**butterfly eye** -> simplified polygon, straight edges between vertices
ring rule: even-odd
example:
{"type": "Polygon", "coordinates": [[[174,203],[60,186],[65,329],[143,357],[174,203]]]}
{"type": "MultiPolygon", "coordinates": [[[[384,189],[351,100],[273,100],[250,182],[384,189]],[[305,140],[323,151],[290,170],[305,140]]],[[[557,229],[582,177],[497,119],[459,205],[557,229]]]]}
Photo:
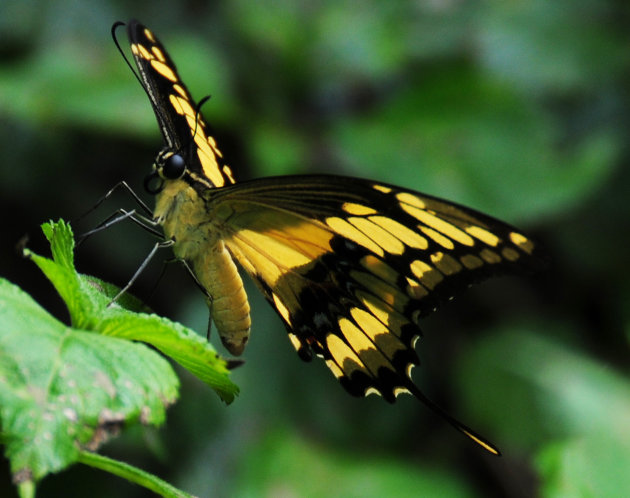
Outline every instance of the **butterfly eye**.
{"type": "Polygon", "coordinates": [[[163,176],[167,179],[177,179],[181,177],[184,173],[186,169],[186,165],[183,157],[179,154],[172,154],[165,160],[163,165],[162,172],[163,176]]]}
{"type": "Polygon", "coordinates": [[[144,187],[147,192],[154,195],[159,193],[163,189],[164,185],[164,181],[159,175],[156,170],[145,177],[144,182],[144,187]]]}

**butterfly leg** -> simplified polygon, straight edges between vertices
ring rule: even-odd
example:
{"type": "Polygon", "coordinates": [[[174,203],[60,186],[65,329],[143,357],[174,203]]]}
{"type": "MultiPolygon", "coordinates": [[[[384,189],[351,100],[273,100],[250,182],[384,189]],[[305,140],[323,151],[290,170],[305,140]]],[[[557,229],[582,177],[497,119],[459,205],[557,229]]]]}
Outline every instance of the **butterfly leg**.
{"type": "Polygon", "coordinates": [[[90,236],[115,224],[128,218],[150,233],[159,238],[163,238],[161,232],[156,229],[157,223],[153,221],[151,209],[146,205],[129,185],[125,181],[121,181],[113,187],[87,211],[72,222],[72,224],[84,218],[89,214],[94,211],[104,202],[111,197],[113,193],[122,188],[131,196],[144,214],[140,214],[134,209],[129,211],[124,209],[119,209],[102,222],[95,228],[83,234],[78,238],[77,245],[81,244],[90,236]]]}
{"type": "Polygon", "coordinates": [[[98,224],[95,228],[84,233],[77,238],[77,246],[83,243],[87,238],[120,222],[129,219],[148,232],[159,238],[163,238],[163,234],[155,228],[159,225],[151,219],[141,215],[137,214],[135,210],[127,211],[123,209],[119,209],[102,222],[98,224]]]}
{"type": "Polygon", "coordinates": [[[96,210],[99,206],[113,195],[117,190],[121,188],[125,190],[133,199],[146,215],[150,217],[152,216],[152,211],[142,200],[135,192],[125,181],[121,181],[115,185],[100,199],[87,211],[76,219],[73,221],[78,221],[82,219],[92,212],[96,210]]]}
{"type": "Polygon", "coordinates": [[[198,288],[203,292],[206,297],[207,302],[209,311],[209,315],[207,329],[207,340],[210,340],[212,325],[212,303],[213,299],[208,291],[202,284],[199,280],[190,266],[185,260],[179,260],[184,266],[198,288]]]}
{"type": "MultiPolygon", "coordinates": [[[[208,317],[207,333],[206,337],[207,341],[209,341],[211,336],[212,324],[212,317],[211,310],[208,317]]],[[[208,306],[209,310],[213,309],[211,308],[211,302],[208,306]]]]}
{"type": "Polygon", "coordinates": [[[109,307],[119,299],[133,284],[138,277],[147,266],[153,257],[159,249],[170,247],[175,243],[171,240],[157,242],[139,267],[131,278],[128,282],[108,304],[107,307],[109,307]]]}

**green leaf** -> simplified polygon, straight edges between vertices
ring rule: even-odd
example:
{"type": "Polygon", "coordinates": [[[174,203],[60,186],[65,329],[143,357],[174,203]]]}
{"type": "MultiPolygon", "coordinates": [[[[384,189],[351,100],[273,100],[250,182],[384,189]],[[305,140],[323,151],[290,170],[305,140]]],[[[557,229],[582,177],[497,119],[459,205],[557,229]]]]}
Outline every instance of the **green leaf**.
{"type": "Polygon", "coordinates": [[[178,380],[167,361],[144,345],[71,328],[58,321],[21,290],[6,280],[0,279],[0,418],[2,422],[3,439],[14,476],[22,476],[22,481],[39,480],[48,473],[60,470],[77,460],[81,448],[95,449],[124,423],[139,421],[146,424],[160,425],[164,420],[166,407],[177,398],[178,380]]]}
{"type": "Polygon", "coordinates": [[[52,260],[24,250],[24,254],[36,263],[54,285],[68,306],[73,326],[63,324],[34,302],[31,297],[6,280],[0,278],[0,419],[4,443],[14,479],[23,495],[34,495],[34,484],[49,473],[58,471],[78,461],[115,473],[166,496],[182,496],[186,495],[157,478],[131,466],[110,460],[92,453],[124,424],[139,422],[158,426],[164,421],[166,407],[174,402],[178,395],[179,382],[169,363],[157,352],[138,341],[146,342],[173,358],[213,388],[227,402],[232,401],[238,389],[229,379],[226,364],[205,340],[190,330],[154,315],[132,311],[145,308],[137,299],[126,295],[112,304],[112,299],[120,289],[94,278],[80,275],[75,271],[73,254],[74,242],[70,225],[61,222],[44,224],[42,228],[51,245],[52,260]]]}
{"type": "Polygon", "coordinates": [[[119,291],[117,287],[94,278],[78,274],[73,267],[73,253],[74,242],[70,226],[62,221],[58,223],[48,223],[43,225],[43,229],[50,242],[54,260],[37,255],[27,250],[25,254],[34,261],[51,281],[68,307],[73,327],[96,332],[109,336],[144,342],[155,347],[180,364],[215,390],[225,402],[230,403],[238,392],[238,387],[231,382],[225,360],[218,355],[210,343],[192,330],[157,315],[137,312],[143,308],[140,302],[134,298],[124,296],[113,303],[111,301],[119,291]]]}

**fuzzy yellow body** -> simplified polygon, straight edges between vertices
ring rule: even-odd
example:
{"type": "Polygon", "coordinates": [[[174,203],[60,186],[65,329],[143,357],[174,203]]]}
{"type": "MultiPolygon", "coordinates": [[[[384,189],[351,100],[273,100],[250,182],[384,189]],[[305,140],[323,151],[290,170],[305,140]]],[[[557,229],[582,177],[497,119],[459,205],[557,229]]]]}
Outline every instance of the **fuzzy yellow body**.
{"type": "Polygon", "coordinates": [[[219,220],[213,220],[202,198],[183,180],[167,181],[163,190],[158,194],[154,216],[156,220],[163,228],[165,237],[174,242],[173,250],[177,258],[186,261],[206,293],[211,316],[216,326],[224,346],[234,355],[241,355],[249,338],[251,326],[250,309],[243,283],[233,259],[219,235],[219,220]]]}

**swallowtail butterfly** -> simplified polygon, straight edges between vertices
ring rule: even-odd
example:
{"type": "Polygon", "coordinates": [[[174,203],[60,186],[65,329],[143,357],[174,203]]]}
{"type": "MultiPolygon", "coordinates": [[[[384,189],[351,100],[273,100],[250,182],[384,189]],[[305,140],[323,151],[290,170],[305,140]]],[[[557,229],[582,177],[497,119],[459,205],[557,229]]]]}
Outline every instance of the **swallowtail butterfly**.
{"type": "Polygon", "coordinates": [[[310,361],[314,355],[320,357],[350,395],[361,396],[376,393],[392,403],[400,393],[411,393],[488,451],[499,455],[497,448],[434,404],[413,383],[410,370],[420,362],[414,348],[420,333],[418,321],[460,290],[491,275],[538,266],[540,258],[534,242],[512,226],[468,208],[424,194],[375,181],[347,177],[318,175],[275,177],[237,183],[237,175],[225,159],[195,101],[180,78],[172,60],[153,32],[135,20],[127,25],[132,54],[166,143],[155,159],[150,179],[159,183],[148,189],[157,197],[153,220],[162,226],[166,240],[171,240],[176,257],[186,262],[206,294],[212,319],[227,350],[240,356],[250,336],[250,309],[236,263],[252,278],[286,326],[290,342],[303,360],[310,361]]]}

